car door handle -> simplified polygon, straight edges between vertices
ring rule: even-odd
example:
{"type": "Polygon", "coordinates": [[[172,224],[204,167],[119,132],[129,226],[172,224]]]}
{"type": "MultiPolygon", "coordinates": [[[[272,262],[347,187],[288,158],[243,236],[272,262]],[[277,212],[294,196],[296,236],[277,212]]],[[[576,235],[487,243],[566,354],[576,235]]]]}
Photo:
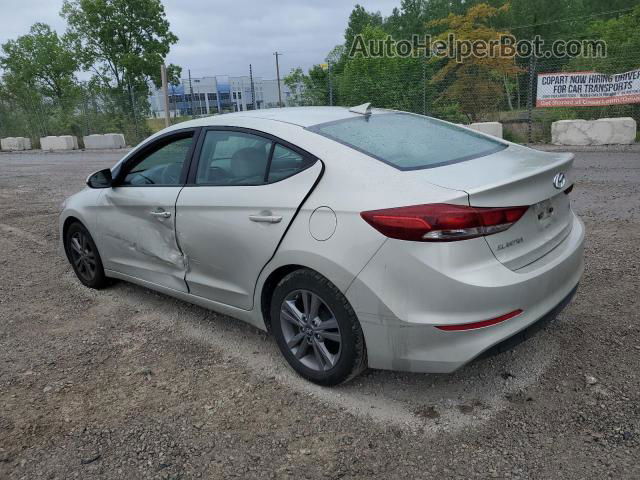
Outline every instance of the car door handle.
{"type": "Polygon", "coordinates": [[[167,218],[171,217],[171,212],[165,211],[151,211],[150,214],[154,216],[163,218],[167,218]]]}
{"type": "Polygon", "coordinates": [[[282,220],[282,216],[266,215],[251,215],[250,214],[249,219],[254,222],[269,223],[278,223],[282,220]]]}

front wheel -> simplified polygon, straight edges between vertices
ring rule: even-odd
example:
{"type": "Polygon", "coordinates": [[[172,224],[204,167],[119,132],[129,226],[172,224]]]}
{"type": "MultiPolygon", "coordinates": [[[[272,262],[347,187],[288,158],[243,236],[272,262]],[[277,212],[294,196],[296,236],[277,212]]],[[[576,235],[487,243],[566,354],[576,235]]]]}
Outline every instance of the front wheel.
{"type": "Polygon", "coordinates": [[[328,386],[335,385],[349,380],[361,373],[366,367],[366,352],[363,335],[358,319],[344,295],[328,280],[316,272],[304,269],[292,272],[280,281],[273,294],[271,308],[271,322],[272,330],[281,352],[293,369],[305,378],[315,383],[328,386]]]}
{"type": "Polygon", "coordinates": [[[104,271],[100,256],[97,248],[91,236],[86,228],[78,222],[76,222],[69,226],[65,235],[65,241],[64,245],[67,256],[78,279],[86,286],[90,288],[99,289],[106,287],[109,283],[104,271]]]}

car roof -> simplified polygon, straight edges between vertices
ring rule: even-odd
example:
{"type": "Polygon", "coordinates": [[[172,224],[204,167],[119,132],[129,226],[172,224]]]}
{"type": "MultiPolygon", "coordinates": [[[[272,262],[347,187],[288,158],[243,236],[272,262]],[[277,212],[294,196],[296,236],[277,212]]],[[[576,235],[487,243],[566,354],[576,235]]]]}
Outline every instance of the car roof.
{"type": "MultiPolygon", "coordinates": [[[[312,107],[296,107],[276,108],[246,111],[206,117],[180,123],[173,126],[180,128],[226,125],[232,126],[239,120],[251,118],[288,123],[304,127],[351,118],[362,117],[362,114],[351,112],[348,107],[325,107],[316,106],[312,107]]],[[[389,113],[388,110],[373,109],[372,114],[389,113]]]]}

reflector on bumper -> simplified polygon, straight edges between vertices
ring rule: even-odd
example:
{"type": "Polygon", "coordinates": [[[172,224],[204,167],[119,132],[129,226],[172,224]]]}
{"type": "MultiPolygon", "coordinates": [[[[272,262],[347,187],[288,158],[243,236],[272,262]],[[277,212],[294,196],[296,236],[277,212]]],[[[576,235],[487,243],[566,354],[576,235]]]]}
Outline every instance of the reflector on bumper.
{"type": "Polygon", "coordinates": [[[519,309],[496,318],[492,319],[469,323],[464,324],[452,325],[441,325],[435,327],[445,331],[462,331],[475,329],[482,328],[494,325],[515,317],[521,314],[523,310],[519,309]]]}

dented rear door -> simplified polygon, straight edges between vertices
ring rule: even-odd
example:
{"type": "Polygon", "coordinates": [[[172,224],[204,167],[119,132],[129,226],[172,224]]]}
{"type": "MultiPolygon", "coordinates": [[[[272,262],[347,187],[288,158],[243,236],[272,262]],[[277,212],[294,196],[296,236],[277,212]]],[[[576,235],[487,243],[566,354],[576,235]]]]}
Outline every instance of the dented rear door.
{"type": "Polygon", "coordinates": [[[179,244],[186,258],[187,268],[186,280],[191,294],[224,304],[247,310],[252,308],[256,282],[263,267],[272,257],[301,205],[320,177],[323,168],[321,162],[289,144],[285,147],[282,141],[254,131],[212,129],[201,136],[201,147],[195,149],[198,163],[192,183],[185,186],[178,197],[176,226],[179,244]]]}

